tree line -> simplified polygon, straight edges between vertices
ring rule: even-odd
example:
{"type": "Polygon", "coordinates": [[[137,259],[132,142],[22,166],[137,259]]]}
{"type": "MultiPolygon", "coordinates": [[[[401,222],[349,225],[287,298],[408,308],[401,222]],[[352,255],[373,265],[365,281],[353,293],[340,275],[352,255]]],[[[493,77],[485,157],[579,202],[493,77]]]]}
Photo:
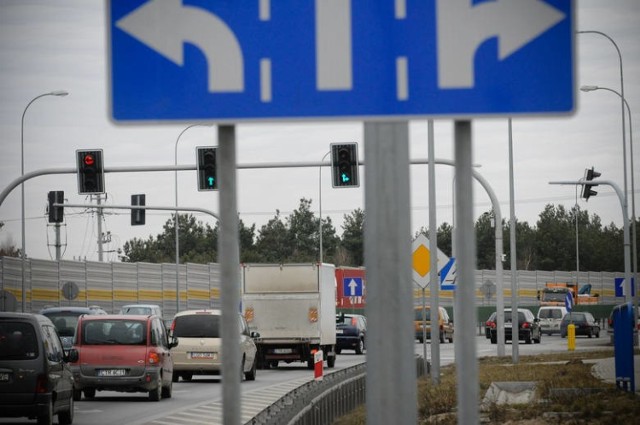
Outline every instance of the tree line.
{"type": "MultiPolygon", "coordinates": [[[[527,222],[516,222],[517,270],[576,270],[576,219],[578,236],[579,266],[580,271],[617,272],[624,270],[623,229],[612,223],[605,227],[597,215],[575,207],[569,210],[561,205],[547,204],[533,227],[527,222]]],[[[284,218],[278,210],[266,224],[257,229],[255,223],[249,226],[239,219],[240,261],[248,263],[294,263],[319,261],[320,220],[311,209],[311,200],[302,198],[297,209],[284,218]]],[[[364,234],[365,212],[359,208],[344,216],[340,236],[330,217],[322,218],[322,260],[339,266],[364,266],[364,234]]],[[[179,214],[180,262],[205,263],[218,262],[218,224],[213,227],[198,220],[191,214],[179,214]]],[[[146,238],[134,238],[124,243],[122,260],[128,262],[175,263],[175,215],[166,221],[160,234],[146,238]]],[[[495,223],[493,210],[480,214],[475,223],[477,269],[495,269],[495,223]]],[[[448,257],[452,254],[452,225],[445,222],[437,228],[437,245],[448,257]]],[[[510,224],[503,219],[503,251],[505,255],[504,270],[510,270],[510,224]]],[[[12,246],[2,246],[0,255],[20,257],[20,250],[12,246]]],[[[422,227],[412,236],[416,237],[421,233],[429,235],[428,228],[422,227]]]]}

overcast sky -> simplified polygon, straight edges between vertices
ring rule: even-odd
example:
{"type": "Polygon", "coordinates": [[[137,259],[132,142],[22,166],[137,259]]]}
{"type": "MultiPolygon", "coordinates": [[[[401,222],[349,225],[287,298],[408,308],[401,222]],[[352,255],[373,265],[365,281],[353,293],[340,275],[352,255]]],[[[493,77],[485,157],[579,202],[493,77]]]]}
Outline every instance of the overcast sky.
{"type": "MultiPolygon", "coordinates": [[[[104,2],[96,0],[0,0],[0,190],[20,175],[21,118],[27,104],[38,95],[56,90],[68,90],[69,97],[46,96],[35,101],[26,112],[24,130],[25,172],[48,168],[75,167],[75,149],[103,148],[106,166],[173,165],[176,138],[189,123],[154,125],[118,125],[110,121],[104,2]]],[[[589,93],[577,92],[576,114],[566,117],[513,119],[516,218],[535,226],[539,214],[547,203],[573,208],[577,192],[572,186],[550,186],[549,180],[578,180],[591,165],[623,189],[622,123],[620,99],[613,93],[602,90],[589,93]]],[[[237,152],[238,164],[291,161],[322,161],[332,142],[359,142],[360,157],[364,159],[363,126],[357,122],[238,124],[237,129],[237,152]]],[[[262,227],[278,210],[285,216],[298,207],[301,198],[312,199],[312,208],[318,215],[319,187],[319,168],[240,170],[238,174],[238,208],[242,221],[262,227]]],[[[577,5],[577,30],[603,31],[616,42],[623,56],[625,97],[632,110],[632,123],[640,123],[640,2],[636,0],[578,0],[577,5]]],[[[78,194],[75,174],[39,177],[26,182],[26,252],[30,258],[52,259],[54,233],[45,216],[47,191],[63,190],[69,203],[85,203],[89,200],[78,194]]],[[[509,184],[507,119],[474,119],[473,124],[473,161],[499,197],[503,217],[509,219],[509,184]]],[[[612,43],[600,35],[582,34],[576,36],[576,64],[577,86],[596,85],[620,91],[619,59],[612,43]]],[[[111,173],[106,176],[107,204],[128,204],[132,193],[145,193],[148,205],[174,205],[174,172],[158,173],[111,173]]],[[[63,231],[63,258],[97,260],[96,216],[84,210],[66,208],[63,231]]],[[[116,251],[129,239],[159,234],[170,213],[148,212],[146,226],[131,227],[129,211],[114,210],[106,213],[102,231],[111,233],[111,242],[105,246],[105,260],[117,260],[116,251]]],[[[322,215],[331,217],[340,234],[344,215],[364,206],[363,189],[332,189],[328,167],[322,170],[322,215]]],[[[414,164],[411,169],[412,230],[428,225],[427,166],[414,164]]],[[[20,191],[17,187],[0,207],[0,220],[6,224],[0,232],[0,243],[21,246],[20,191]]],[[[580,207],[600,216],[604,224],[622,225],[622,214],[617,198],[610,187],[601,186],[588,203],[578,199],[580,207]]],[[[215,127],[194,127],[185,132],[178,143],[178,164],[195,164],[195,146],[217,144],[215,127]]],[[[217,210],[218,193],[197,192],[195,172],[179,172],[179,204],[217,210]]],[[[437,166],[437,223],[452,222],[452,168],[437,166]]],[[[452,119],[435,120],[435,149],[437,158],[453,159],[452,119]]],[[[427,119],[410,122],[410,151],[413,159],[427,158],[427,119]]],[[[474,191],[475,217],[490,208],[489,198],[477,183],[474,191]]],[[[214,226],[214,219],[200,214],[198,218],[214,226]]],[[[627,181],[631,192],[631,172],[627,181]]]]}

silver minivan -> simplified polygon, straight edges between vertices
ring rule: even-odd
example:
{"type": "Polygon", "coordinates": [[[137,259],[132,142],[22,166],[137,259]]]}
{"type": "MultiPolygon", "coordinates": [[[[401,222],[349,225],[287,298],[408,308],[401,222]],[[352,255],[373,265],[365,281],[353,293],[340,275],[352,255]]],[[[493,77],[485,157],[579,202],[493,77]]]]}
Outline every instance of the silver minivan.
{"type": "Polygon", "coordinates": [[[538,311],[537,316],[538,317],[541,329],[541,332],[550,335],[554,333],[561,334],[560,326],[562,319],[567,312],[567,309],[563,306],[542,306],[538,311]]]}
{"type": "Polygon", "coordinates": [[[73,396],[74,382],[68,362],[77,360],[77,353],[65,354],[60,338],[51,320],[43,315],[1,312],[0,317],[0,417],[12,418],[25,417],[38,420],[38,424],[52,425],[54,415],[58,415],[58,423],[62,425],[72,424],[74,416],[74,403],[73,396]]]}

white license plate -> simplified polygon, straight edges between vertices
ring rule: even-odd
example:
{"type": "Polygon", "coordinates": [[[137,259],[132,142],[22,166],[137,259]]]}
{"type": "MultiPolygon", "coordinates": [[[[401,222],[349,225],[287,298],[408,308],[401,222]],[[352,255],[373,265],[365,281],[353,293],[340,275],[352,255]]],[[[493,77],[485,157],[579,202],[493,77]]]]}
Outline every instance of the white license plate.
{"type": "Polygon", "coordinates": [[[0,372],[0,382],[8,382],[10,379],[10,373],[2,372],[0,372]]]}
{"type": "Polygon", "coordinates": [[[277,348],[273,350],[274,354],[290,354],[292,353],[292,349],[290,348],[277,348]]]}
{"type": "Polygon", "coordinates": [[[102,370],[97,370],[97,375],[101,377],[113,377],[126,376],[127,374],[126,370],[124,369],[100,369],[102,370]]]}
{"type": "Polygon", "coordinates": [[[190,358],[193,359],[215,359],[216,355],[215,353],[207,352],[191,352],[190,354],[190,358]]]}
{"type": "Polygon", "coordinates": [[[337,329],[336,332],[336,334],[343,334],[344,332],[345,331],[341,329],[337,329]]]}
{"type": "Polygon", "coordinates": [[[511,322],[507,322],[506,324],[505,322],[505,328],[512,328],[512,324],[511,322]]]}

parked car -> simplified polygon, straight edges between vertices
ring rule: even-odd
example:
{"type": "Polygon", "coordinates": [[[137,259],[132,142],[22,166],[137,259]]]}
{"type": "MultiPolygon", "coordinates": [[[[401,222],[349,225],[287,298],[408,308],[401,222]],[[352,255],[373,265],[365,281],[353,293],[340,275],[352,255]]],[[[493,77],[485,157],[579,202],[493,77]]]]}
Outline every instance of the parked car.
{"type": "Polygon", "coordinates": [[[65,354],[59,336],[51,320],[42,315],[0,312],[0,417],[10,418],[25,417],[38,420],[38,424],[52,425],[53,416],[57,415],[59,424],[64,425],[72,424],[74,418],[73,377],[67,362],[76,360],[75,353],[65,354]]]}
{"type": "Polygon", "coordinates": [[[146,315],[156,315],[162,318],[162,313],[160,305],[150,304],[129,304],[121,307],[120,314],[146,315]]]}
{"type": "MultiPolygon", "coordinates": [[[[173,350],[174,368],[173,381],[177,382],[180,376],[184,381],[190,381],[194,375],[220,375],[222,368],[222,343],[220,331],[221,310],[187,310],[176,314],[172,324],[170,334],[177,339],[179,343],[177,348],[173,350]]],[[[246,320],[242,315],[238,314],[238,327],[240,335],[241,369],[246,380],[255,380],[257,365],[257,350],[254,339],[260,335],[256,332],[250,332],[246,320]]]]}
{"type": "Polygon", "coordinates": [[[486,321],[485,324],[485,333],[486,339],[490,339],[491,337],[491,329],[495,329],[496,325],[496,320],[497,312],[493,312],[486,321]]]}
{"type": "Polygon", "coordinates": [[[77,352],[77,361],[70,363],[75,381],[74,400],[80,400],[83,392],[86,398],[94,398],[97,391],[147,392],[151,401],[158,401],[162,398],[170,398],[172,394],[173,361],[170,349],[177,345],[176,339],[169,339],[161,318],[157,316],[127,315],[84,315],[79,318],[78,331],[71,353],[77,352]]]}
{"type": "MultiPolygon", "coordinates": [[[[539,325],[539,321],[529,309],[518,308],[518,340],[524,340],[526,344],[531,344],[532,342],[539,343],[541,342],[541,329],[539,325]]],[[[504,310],[504,325],[505,341],[512,340],[513,336],[512,309],[510,308],[504,310]]],[[[491,344],[497,344],[497,328],[491,328],[491,344]]]]}
{"type": "Polygon", "coordinates": [[[366,346],[365,344],[366,338],[366,320],[365,316],[356,314],[345,314],[343,313],[336,316],[336,354],[340,354],[343,349],[354,349],[356,354],[363,354],[366,346]]]}
{"type": "MultiPolygon", "coordinates": [[[[439,307],[438,323],[439,325],[439,339],[441,343],[445,343],[445,339],[452,343],[454,331],[453,320],[449,317],[448,313],[444,307],[439,307]]],[[[415,337],[421,342],[423,342],[423,308],[420,306],[414,308],[415,315],[414,319],[415,337]]],[[[426,314],[426,335],[427,339],[431,339],[431,321],[430,306],[426,306],[425,310],[426,314]]]]}
{"type": "Polygon", "coordinates": [[[560,331],[561,337],[565,338],[568,332],[567,327],[572,322],[575,326],[575,336],[587,336],[590,338],[594,336],[597,338],[600,336],[600,327],[590,312],[571,312],[566,314],[562,320],[560,327],[560,331]]]}
{"type": "Polygon", "coordinates": [[[551,335],[554,333],[560,333],[560,327],[562,319],[567,312],[566,307],[562,306],[543,306],[538,310],[537,317],[539,319],[541,330],[544,333],[551,335]]]}
{"type": "Polygon", "coordinates": [[[46,307],[39,312],[50,319],[56,328],[61,339],[66,354],[72,346],[77,326],[79,316],[87,314],[88,315],[105,315],[108,313],[98,306],[80,307],[64,306],[66,307],[46,307]]]}

